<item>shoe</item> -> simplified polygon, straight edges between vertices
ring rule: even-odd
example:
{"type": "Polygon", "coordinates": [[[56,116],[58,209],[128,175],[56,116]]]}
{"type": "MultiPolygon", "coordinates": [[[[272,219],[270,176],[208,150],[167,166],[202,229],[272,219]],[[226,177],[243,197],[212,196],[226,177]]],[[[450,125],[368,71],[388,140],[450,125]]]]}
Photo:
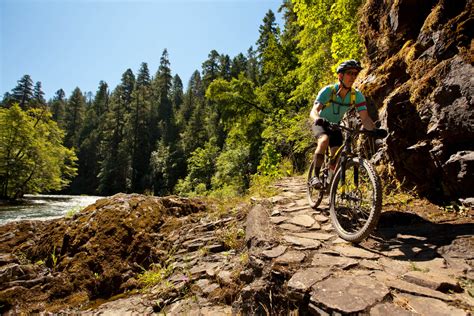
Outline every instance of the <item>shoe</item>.
{"type": "Polygon", "coordinates": [[[318,178],[320,177],[312,177],[309,182],[309,185],[313,187],[313,188],[320,189],[322,188],[322,183],[320,179],[318,178]]]}

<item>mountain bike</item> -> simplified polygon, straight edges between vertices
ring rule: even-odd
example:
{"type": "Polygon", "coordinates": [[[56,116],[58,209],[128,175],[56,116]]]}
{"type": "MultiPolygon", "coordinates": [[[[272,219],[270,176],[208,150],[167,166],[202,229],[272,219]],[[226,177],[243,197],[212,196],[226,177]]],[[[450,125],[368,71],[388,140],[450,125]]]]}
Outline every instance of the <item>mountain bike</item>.
{"type": "Polygon", "coordinates": [[[366,135],[377,139],[376,133],[372,131],[356,129],[337,124],[330,124],[330,128],[339,129],[344,133],[344,143],[339,147],[332,158],[328,147],[319,177],[322,184],[321,188],[316,188],[311,185],[311,180],[315,175],[315,158],[314,156],[308,173],[307,190],[307,196],[310,206],[315,209],[319,206],[325,194],[329,193],[329,210],[332,224],[338,235],[345,240],[356,243],[361,241],[370,235],[377,225],[381,213],[382,203],[382,191],[380,179],[372,165],[366,157],[368,153],[364,150],[357,152],[353,151],[359,135],[366,135]],[[329,160],[337,161],[333,176],[329,166],[329,160]]]}

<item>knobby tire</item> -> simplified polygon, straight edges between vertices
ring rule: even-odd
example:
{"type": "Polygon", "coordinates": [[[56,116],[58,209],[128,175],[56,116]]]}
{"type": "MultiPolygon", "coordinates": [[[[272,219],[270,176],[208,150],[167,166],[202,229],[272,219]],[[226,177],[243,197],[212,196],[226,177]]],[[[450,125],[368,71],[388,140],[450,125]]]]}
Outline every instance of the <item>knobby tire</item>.
{"type": "Polygon", "coordinates": [[[307,179],[307,199],[309,204],[311,208],[316,209],[320,204],[323,198],[324,194],[324,189],[317,189],[313,187],[310,186],[310,181],[313,176],[315,176],[314,172],[315,166],[315,161],[313,158],[313,161],[310,166],[307,179]]]}
{"type": "Polygon", "coordinates": [[[340,166],[336,171],[330,189],[330,215],[333,226],[339,236],[343,239],[352,242],[357,243],[368,237],[376,227],[381,213],[382,203],[382,192],[380,179],[370,163],[366,159],[360,158],[349,158],[346,164],[345,178],[346,184],[346,192],[342,194],[341,175],[342,169],[340,166]],[[356,187],[356,180],[358,184],[356,187]]]}

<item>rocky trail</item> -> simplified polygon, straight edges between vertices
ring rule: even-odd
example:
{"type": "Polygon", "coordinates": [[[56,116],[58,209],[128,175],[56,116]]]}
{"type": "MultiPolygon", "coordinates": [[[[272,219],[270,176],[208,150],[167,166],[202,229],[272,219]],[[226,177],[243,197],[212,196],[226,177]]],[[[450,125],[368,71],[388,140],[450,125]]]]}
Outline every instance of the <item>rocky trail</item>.
{"type": "Polygon", "coordinates": [[[92,315],[144,315],[151,314],[184,315],[328,315],[350,314],[391,315],[471,315],[474,309],[474,222],[471,216],[456,222],[434,223],[412,213],[384,210],[377,230],[370,238],[356,246],[337,237],[328,218],[326,200],[316,212],[306,203],[304,178],[300,177],[285,178],[276,184],[280,193],[274,197],[263,199],[254,198],[251,205],[239,205],[216,216],[204,211],[202,203],[178,198],[157,198],[121,194],[99,201],[71,219],[39,224],[27,222],[0,227],[1,250],[0,259],[0,301],[5,314],[46,311],[92,315]],[[23,253],[34,258],[34,252],[48,244],[57,244],[57,257],[54,268],[29,262],[18,254],[23,253]],[[103,229],[86,236],[91,222],[103,229]],[[171,217],[160,218],[159,214],[175,214],[171,217]],[[27,240],[32,233],[42,236],[27,240]],[[154,273],[144,272],[143,266],[154,273]]]}

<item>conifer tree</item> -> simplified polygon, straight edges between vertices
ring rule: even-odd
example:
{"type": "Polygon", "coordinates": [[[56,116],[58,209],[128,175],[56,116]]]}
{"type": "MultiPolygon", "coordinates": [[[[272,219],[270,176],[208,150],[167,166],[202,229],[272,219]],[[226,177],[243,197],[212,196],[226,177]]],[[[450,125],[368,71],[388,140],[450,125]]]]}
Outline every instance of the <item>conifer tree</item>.
{"type": "Polygon", "coordinates": [[[245,73],[247,69],[247,58],[241,53],[238,54],[238,55],[234,57],[231,63],[230,71],[231,77],[236,78],[238,77],[240,73],[244,72],[245,73]]]}
{"type": "Polygon", "coordinates": [[[58,126],[64,129],[65,127],[64,123],[65,115],[65,106],[66,102],[65,97],[65,93],[63,89],[60,89],[56,91],[55,95],[50,103],[49,107],[52,114],[52,119],[57,122],[58,126]]]}
{"type": "Polygon", "coordinates": [[[221,55],[219,58],[219,77],[220,77],[226,80],[230,80],[231,76],[231,63],[229,55],[225,54],[226,55],[221,55]]]}
{"type": "Polygon", "coordinates": [[[183,84],[181,79],[179,75],[177,73],[173,78],[172,86],[171,91],[171,98],[174,112],[177,113],[179,110],[183,102],[184,98],[183,84]]]}
{"type": "Polygon", "coordinates": [[[36,83],[34,87],[33,98],[33,107],[41,107],[45,106],[46,102],[46,101],[44,98],[44,93],[42,90],[42,85],[40,81],[36,82],[36,83]]]}
{"type": "Polygon", "coordinates": [[[80,133],[83,127],[84,115],[86,104],[85,98],[80,89],[77,86],[73,91],[71,96],[66,104],[65,111],[65,127],[66,131],[65,144],[68,148],[79,148],[79,141],[80,133]]]}
{"type": "Polygon", "coordinates": [[[99,161],[103,159],[103,154],[107,149],[103,148],[105,125],[105,117],[108,106],[109,99],[108,86],[104,81],[100,81],[98,90],[92,103],[86,110],[84,126],[81,132],[80,143],[78,155],[79,161],[78,175],[70,186],[73,193],[79,193],[96,194],[98,186],[97,177],[99,173],[100,169],[99,161]]]}
{"type": "Polygon", "coordinates": [[[130,78],[129,73],[122,76],[122,83],[111,93],[108,109],[105,116],[103,141],[104,149],[100,163],[100,171],[98,175],[99,185],[98,190],[99,194],[108,195],[120,192],[130,192],[132,184],[131,157],[129,147],[130,142],[126,141],[126,127],[127,91],[125,87],[128,86],[130,78]]]}
{"type": "Polygon", "coordinates": [[[217,78],[219,74],[219,60],[220,56],[218,52],[216,50],[212,50],[209,54],[207,59],[202,65],[202,78],[204,85],[205,88],[207,88],[211,82],[217,78]]]}
{"type": "Polygon", "coordinates": [[[150,187],[150,181],[149,162],[150,156],[153,146],[152,137],[156,130],[156,116],[152,117],[152,110],[151,106],[152,100],[152,92],[151,81],[149,73],[148,64],[143,62],[138,72],[135,87],[132,94],[132,98],[130,106],[130,111],[126,115],[126,126],[127,142],[130,148],[132,177],[131,186],[131,191],[142,193],[145,189],[150,187]]]}
{"type": "Polygon", "coordinates": [[[12,100],[18,102],[20,106],[23,110],[27,109],[29,107],[29,103],[33,97],[33,82],[30,76],[28,75],[24,75],[21,79],[16,82],[18,83],[16,87],[12,89],[12,100]]]}

